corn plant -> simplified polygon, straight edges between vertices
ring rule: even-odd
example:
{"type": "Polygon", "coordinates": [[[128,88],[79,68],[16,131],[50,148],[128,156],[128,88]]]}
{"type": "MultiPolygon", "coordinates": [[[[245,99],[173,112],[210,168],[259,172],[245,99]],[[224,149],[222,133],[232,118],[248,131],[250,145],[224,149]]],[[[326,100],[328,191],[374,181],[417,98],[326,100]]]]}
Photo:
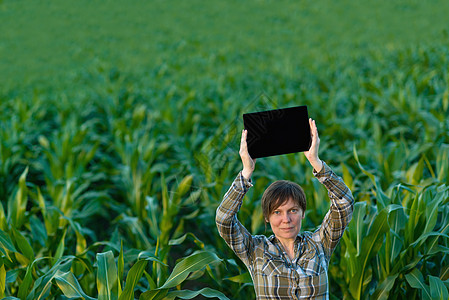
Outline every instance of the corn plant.
{"type": "Polygon", "coordinates": [[[188,278],[190,273],[195,273],[210,264],[220,261],[216,255],[210,252],[203,251],[197,252],[180,260],[174,267],[172,272],[165,283],[158,288],[154,280],[145,270],[149,261],[168,267],[164,263],[154,257],[148,257],[144,252],[140,257],[133,265],[128,272],[125,283],[122,283],[125,263],[122,248],[116,263],[112,251],[97,254],[97,280],[98,298],[89,297],[82,289],[75,275],[71,272],[64,272],[58,271],[54,278],[66,297],[78,297],[88,299],[134,299],[135,290],[141,281],[145,279],[146,284],[137,289],[142,291],[139,299],[163,299],[174,299],[179,296],[185,299],[191,299],[200,294],[209,297],[216,297],[220,299],[229,299],[220,292],[207,288],[198,291],[180,290],[170,291],[171,288],[178,287],[188,278]]]}
{"type": "MultiPolygon", "coordinates": [[[[416,297],[420,288],[420,297],[427,299],[433,299],[420,271],[427,264],[444,265],[446,259],[449,228],[447,224],[447,204],[449,200],[449,188],[436,182],[423,187],[399,184],[388,194],[382,191],[375,176],[361,167],[363,172],[371,178],[375,197],[375,205],[365,202],[359,202],[355,204],[354,216],[343,239],[341,257],[348,289],[344,291],[345,296],[357,299],[369,298],[376,299],[390,299],[401,296],[400,289],[407,290],[406,295],[416,297]],[[408,286],[416,289],[411,291],[408,286]]],[[[429,275],[432,285],[438,288],[440,297],[448,292],[444,284],[445,277],[441,275],[439,271],[427,267],[428,272],[437,272],[433,275],[429,275]]],[[[421,182],[422,178],[415,174],[413,178],[421,182]]],[[[412,166],[409,171],[416,172],[416,167],[412,166]]]]}

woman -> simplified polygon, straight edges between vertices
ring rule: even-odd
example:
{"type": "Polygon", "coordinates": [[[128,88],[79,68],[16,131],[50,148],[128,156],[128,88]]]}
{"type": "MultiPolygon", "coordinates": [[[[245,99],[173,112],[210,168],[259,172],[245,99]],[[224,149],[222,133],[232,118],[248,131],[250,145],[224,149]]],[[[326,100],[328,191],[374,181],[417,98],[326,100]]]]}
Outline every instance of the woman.
{"type": "Polygon", "coordinates": [[[239,152],[243,165],[243,169],[238,175],[226,194],[216,213],[216,223],[220,234],[231,248],[247,267],[253,280],[256,295],[256,299],[329,299],[329,291],[327,274],[330,258],[352,216],[353,206],[354,201],[351,192],[341,179],[324,162],[319,159],[318,153],[320,141],[317,128],[314,120],[309,119],[312,141],[309,151],[303,152],[314,169],[313,174],[327,189],[331,201],[330,208],[319,228],[313,232],[300,232],[302,220],[305,215],[306,203],[304,193],[300,186],[292,182],[283,180],[275,182],[269,186],[262,196],[262,205],[265,221],[269,223],[274,234],[268,238],[262,235],[253,236],[248,231],[237,219],[237,214],[241,206],[245,194],[252,185],[251,176],[254,170],[256,161],[251,158],[248,152],[246,139],[247,131],[242,132],[241,143],[239,152]]]}

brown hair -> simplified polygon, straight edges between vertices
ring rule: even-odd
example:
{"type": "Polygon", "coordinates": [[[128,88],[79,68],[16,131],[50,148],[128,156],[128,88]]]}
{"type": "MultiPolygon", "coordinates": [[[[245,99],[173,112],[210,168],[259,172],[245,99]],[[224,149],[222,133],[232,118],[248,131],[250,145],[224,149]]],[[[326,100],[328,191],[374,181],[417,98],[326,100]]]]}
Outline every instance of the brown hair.
{"type": "Polygon", "coordinates": [[[285,203],[291,198],[297,203],[304,213],[306,209],[306,197],[304,192],[302,188],[297,184],[293,182],[286,180],[279,180],[272,183],[265,191],[262,197],[262,208],[265,221],[268,220],[271,213],[279,207],[285,203]]]}

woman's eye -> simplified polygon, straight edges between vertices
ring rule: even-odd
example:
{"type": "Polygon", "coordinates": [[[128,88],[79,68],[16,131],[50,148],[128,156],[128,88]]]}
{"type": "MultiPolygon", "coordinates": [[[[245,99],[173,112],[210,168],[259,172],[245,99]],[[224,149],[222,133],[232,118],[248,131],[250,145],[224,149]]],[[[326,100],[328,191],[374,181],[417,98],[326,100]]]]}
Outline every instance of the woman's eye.
{"type": "Polygon", "coordinates": [[[297,213],[299,211],[296,209],[292,209],[291,212],[293,213],[297,213]]]}
{"type": "Polygon", "coordinates": [[[274,211],[273,214],[279,214],[281,212],[277,211],[274,211]]]}

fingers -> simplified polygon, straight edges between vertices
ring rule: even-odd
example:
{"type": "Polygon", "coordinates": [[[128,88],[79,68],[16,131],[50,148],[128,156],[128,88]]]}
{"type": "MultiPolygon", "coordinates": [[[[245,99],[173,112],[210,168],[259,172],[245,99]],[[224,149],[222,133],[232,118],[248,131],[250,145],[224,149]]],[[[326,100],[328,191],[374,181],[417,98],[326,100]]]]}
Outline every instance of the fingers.
{"type": "Polygon", "coordinates": [[[247,130],[243,130],[242,133],[240,149],[239,153],[242,161],[243,166],[242,175],[246,178],[250,178],[253,171],[254,171],[255,165],[256,160],[251,158],[249,152],[248,153],[247,140],[247,130]]]}
{"type": "Polygon", "coordinates": [[[242,133],[240,149],[239,153],[243,161],[244,160],[248,160],[256,162],[254,158],[253,160],[250,156],[247,145],[247,130],[243,130],[242,133]]]}
{"type": "Polygon", "coordinates": [[[240,149],[239,153],[242,159],[242,160],[246,160],[250,157],[247,145],[247,130],[243,130],[242,132],[240,149]]]}
{"type": "Polygon", "coordinates": [[[317,138],[318,138],[318,132],[315,120],[314,120],[310,118],[309,119],[310,130],[311,132],[312,141],[317,138]]]}
{"type": "Polygon", "coordinates": [[[311,135],[311,145],[308,152],[312,155],[317,155],[320,142],[318,134],[318,132],[315,120],[309,118],[309,122],[311,135]]]}
{"type": "Polygon", "coordinates": [[[305,151],[304,154],[316,171],[317,170],[321,170],[322,166],[322,162],[319,158],[318,153],[319,152],[320,140],[318,134],[318,132],[315,120],[309,118],[309,121],[311,137],[312,141],[311,140],[311,145],[308,151],[305,151]]]}
{"type": "Polygon", "coordinates": [[[245,151],[243,152],[247,151],[247,130],[243,130],[242,133],[241,138],[240,151],[245,151]]]}

